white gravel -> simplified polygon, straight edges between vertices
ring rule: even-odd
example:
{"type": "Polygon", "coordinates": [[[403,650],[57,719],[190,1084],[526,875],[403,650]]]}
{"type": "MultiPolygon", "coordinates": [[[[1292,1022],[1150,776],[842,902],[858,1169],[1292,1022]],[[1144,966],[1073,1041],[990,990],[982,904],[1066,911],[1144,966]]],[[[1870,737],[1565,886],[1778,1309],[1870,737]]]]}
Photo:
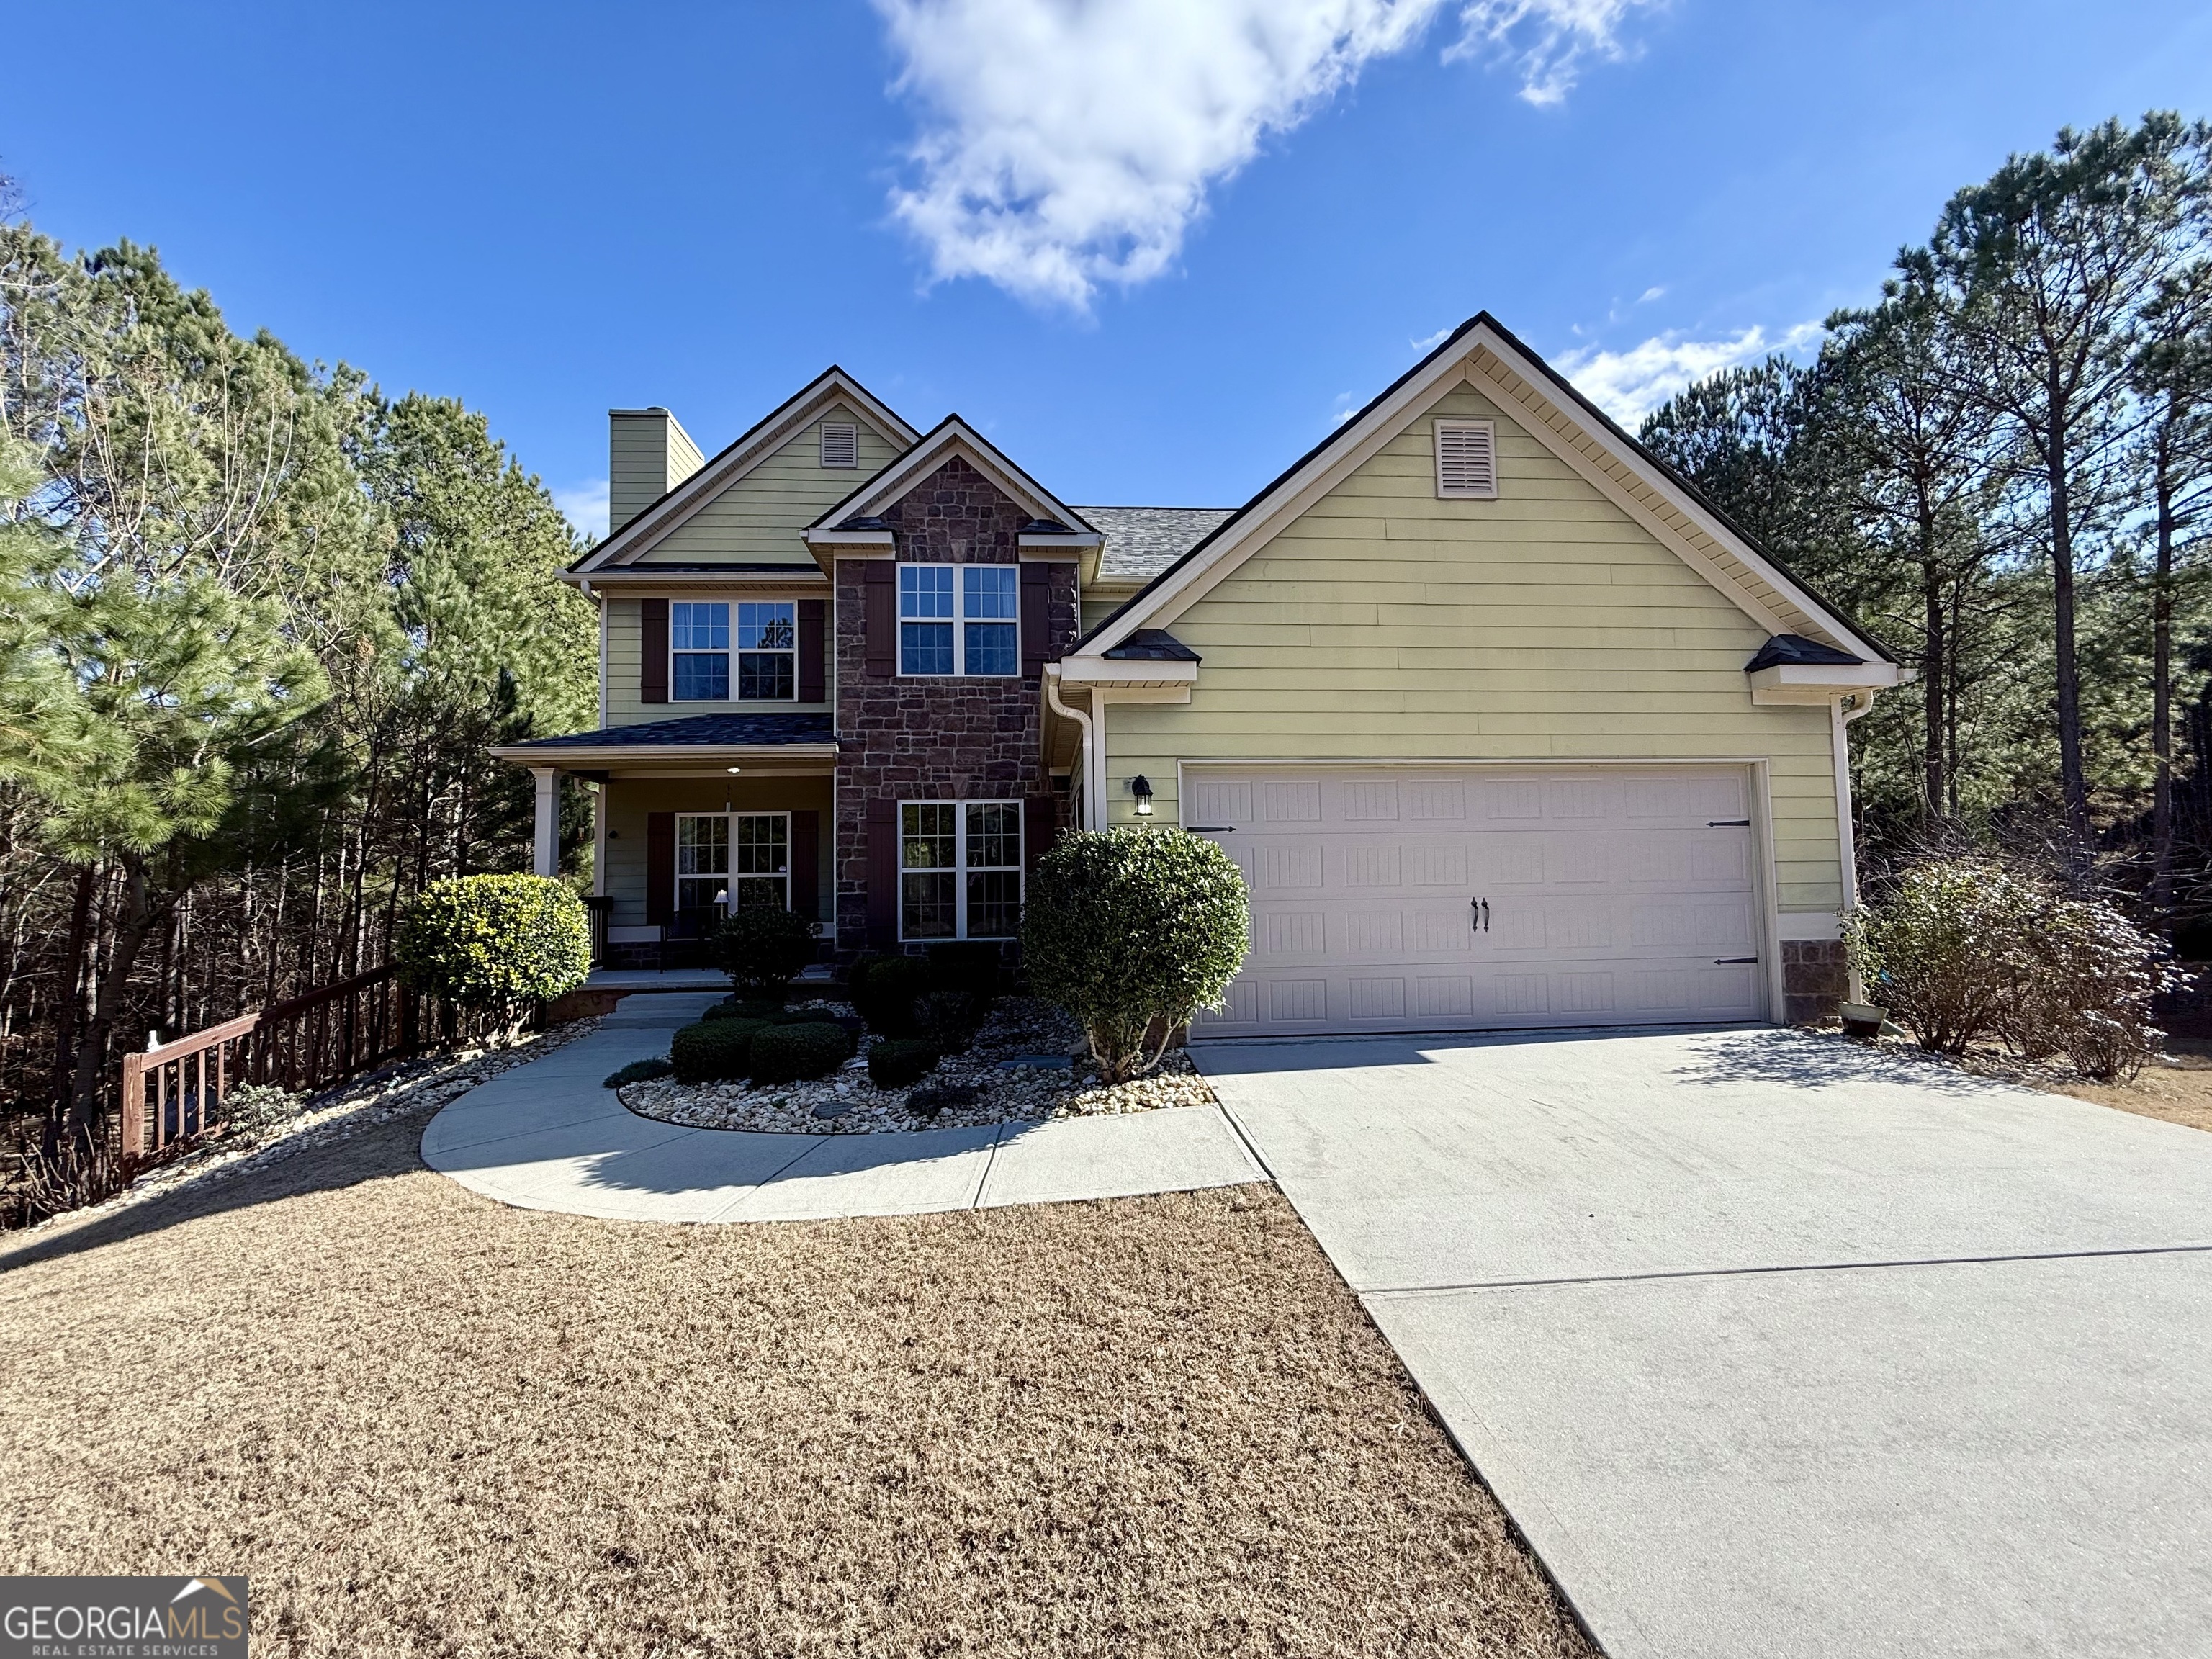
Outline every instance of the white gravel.
{"type": "MultiPolygon", "coordinates": [[[[869,1080],[865,1061],[868,1038],[853,1060],[829,1079],[765,1086],[738,1082],[686,1085],[665,1078],[624,1085],[619,1092],[625,1107],[640,1115],[701,1127],[820,1135],[906,1132],[925,1128],[965,1127],[1072,1116],[1114,1115],[1214,1102],[1212,1091],[1181,1050],[1171,1051],[1155,1073],[1110,1088],[1097,1084],[1079,1025],[1061,1012],[1027,998],[1000,998],[969,1052],[948,1057],[916,1087],[951,1083],[975,1085],[981,1091],[975,1101],[925,1118],[908,1109],[909,1088],[879,1090],[869,1080]],[[1073,1057],[1069,1070],[1002,1069],[1000,1062],[1019,1056],[1073,1057]],[[835,1115],[817,1116],[819,1108],[830,1108],[835,1115]]],[[[845,1004],[818,1003],[824,1012],[848,1012],[845,1004]]]]}

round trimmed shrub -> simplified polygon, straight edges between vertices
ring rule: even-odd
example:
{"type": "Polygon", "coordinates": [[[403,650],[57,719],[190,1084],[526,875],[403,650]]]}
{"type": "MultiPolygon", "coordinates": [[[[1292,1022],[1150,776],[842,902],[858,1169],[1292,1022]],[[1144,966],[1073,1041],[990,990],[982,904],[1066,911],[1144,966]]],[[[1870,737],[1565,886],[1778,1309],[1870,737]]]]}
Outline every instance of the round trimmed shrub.
{"type": "Polygon", "coordinates": [[[973,997],[979,1005],[988,1005],[1000,992],[1002,970],[1002,949],[996,942],[969,940],[937,942],[927,946],[927,957],[935,988],[961,993],[973,997]]]}
{"type": "Polygon", "coordinates": [[[835,1071],[854,1054],[854,1038],[842,1027],[823,1021],[765,1026],[754,1036],[751,1045],[751,1076],[756,1083],[764,1085],[791,1082],[822,1077],[835,1071]]]}
{"type": "Polygon", "coordinates": [[[632,1061],[619,1068],[605,1079],[603,1086],[617,1090],[629,1084],[650,1080],[670,1075],[674,1069],[671,1060],[663,1056],[632,1061]]]}
{"type": "Polygon", "coordinates": [[[856,1011],[875,1033],[890,1036],[909,1036],[915,1032],[915,1006],[918,999],[937,987],[937,979],[929,963],[921,958],[902,955],[864,957],[855,964],[848,985],[848,994],[856,1011]]]}
{"type": "Polygon", "coordinates": [[[893,1038],[877,1042],[867,1052],[870,1080],[879,1089],[896,1089],[917,1083],[937,1066],[942,1057],[934,1045],[924,1041],[893,1038]]]}
{"type": "Polygon", "coordinates": [[[393,958],[403,984],[466,1008],[492,1010],[516,1025],[531,1004],[551,1000],[583,984],[590,971],[590,933],[586,910],[574,890],[556,878],[516,874],[486,874],[441,879],[428,885],[409,907],[394,940],[393,958]]]}
{"type": "Polygon", "coordinates": [[[771,1028],[761,1022],[726,1018],[698,1022],[677,1030],[671,1042],[670,1059],[677,1082],[688,1085],[741,1079],[749,1075],[756,1035],[771,1028]]]}
{"type": "Polygon", "coordinates": [[[1249,908],[1242,872],[1219,845],[1185,830],[1127,827],[1064,835],[1041,861],[1027,895],[1022,937],[1024,954],[1036,994],[1064,1008],[1083,1024],[1103,1082],[1119,1083],[1155,1067],[1175,1034],[1200,1010],[1218,1007],[1249,948],[1249,908]]]}
{"type": "Polygon", "coordinates": [[[731,909],[715,933],[713,945],[716,960],[740,994],[782,1002],[790,984],[813,957],[817,950],[813,923],[795,913],[772,904],[750,904],[731,909]]]}

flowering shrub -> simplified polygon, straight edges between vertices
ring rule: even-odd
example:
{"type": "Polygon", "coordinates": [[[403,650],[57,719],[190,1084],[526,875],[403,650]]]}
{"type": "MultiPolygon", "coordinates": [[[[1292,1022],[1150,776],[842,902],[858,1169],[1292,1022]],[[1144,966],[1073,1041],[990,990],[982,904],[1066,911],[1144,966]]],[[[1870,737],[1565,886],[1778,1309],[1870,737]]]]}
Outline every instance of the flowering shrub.
{"type": "Polygon", "coordinates": [[[2161,943],[2143,933],[2108,902],[2064,896],[2046,883],[1983,859],[1929,860],[1904,872],[1881,896],[1851,916],[1844,935],[1852,965],[1872,996],[1930,1051],[1958,1054],[1979,1040],[1997,1039],[2026,1060],[2045,1060],[2063,1054],[2081,1073],[2095,1078],[2130,1077],[2154,1054],[2159,1032],[2150,1018],[2154,996],[2180,983],[2161,943]]]}
{"type": "Polygon", "coordinates": [[[1249,909],[1242,872],[1218,844],[1182,830],[1125,827],[1063,836],[1041,861],[1027,896],[1023,931],[1024,955],[1036,994],[1063,1007],[1083,1024],[1103,1082],[1116,1084],[1155,1067],[1173,1035],[1200,1009],[1217,1007],[1248,951],[1249,909]]]}

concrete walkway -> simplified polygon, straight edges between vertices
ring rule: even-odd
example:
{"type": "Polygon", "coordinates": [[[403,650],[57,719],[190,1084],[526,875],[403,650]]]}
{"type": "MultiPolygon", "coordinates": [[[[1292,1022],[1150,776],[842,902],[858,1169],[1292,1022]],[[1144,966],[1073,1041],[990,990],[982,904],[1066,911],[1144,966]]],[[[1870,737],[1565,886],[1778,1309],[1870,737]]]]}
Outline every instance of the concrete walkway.
{"type": "Polygon", "coordinates": [[[690,1223],[809,1219],[913,1213],[1192,1189],[1266,1179],[1218,1108],[1182,1108],[1116,1116],[899,1133],[809,1135],[697,1129],[635,1116],[602,1081],[628,1061],[666,1054],[670,1035],[718,999],[711,994],[629,995],[593,1034],[507,1072],[445,1107],[426,1127],[421,1147],[426,1163],[477,1193],[516,1206],[618,1219],[690,1223]]]}
{"type": "Polygon", "coordinates": [[[2013,1659],[2212,1654],[2212,1134],[1786,1031],[1203,1044],[1193,1052],[1235,1119],[1613,1659],[1768,1659],[1985,1655],[2013,1659]]]}

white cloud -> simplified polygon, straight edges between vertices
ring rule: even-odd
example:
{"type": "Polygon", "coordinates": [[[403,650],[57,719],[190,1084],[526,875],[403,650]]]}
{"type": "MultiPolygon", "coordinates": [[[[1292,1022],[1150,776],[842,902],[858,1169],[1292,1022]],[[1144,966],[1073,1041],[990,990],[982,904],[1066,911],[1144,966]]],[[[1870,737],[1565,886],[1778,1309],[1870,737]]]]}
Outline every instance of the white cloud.
{"type": "Polygon", "coordinates": [[[1822,333],[1819,325],[1807,321],[1771,337],[1763,328],[1753,325],[1730,338],[1702,341],[1684,339],[1675,333],[1654,337],[1626,350],[1616,352],[1586,347],[1562,356],[1554,365],[1585,395],[1624,426],[1632,429],[1648,413],[1696,380],[1726,368],[1747,362],[1776,351],[1797,352],[1817,342],[1822,333]]]}
{"type": "Polygon", "coordinates": [[[921,107],[923,129],[911,153],[916,182],[892,193],[894,213],[927,247],[935,280],[980,276],[1025,299],[1084,309],[1101,283],[1139,284],[1168,268],[1212,186],[1235,175],[1271,137],[1294,130],[1372,61],[1405,50],[1456,5],[1462,32],[1446,56],[1505,58],[1521,75],[1522,96],[1542,104],[1564,97],[1584,58],[1622,55],[1615,29],[1628,12],[1656,0],[874,0],[902,66],[897,86],[921,107]]]}
{"type": "Polygon", "coordinates": [[[588,481],[571,489],[553,490],[555,505],[580,534],[603,538],[609,533],[610,510],[609,482],[605,478],[588,481]]]}
{"type": "Polygon", "coordinates": [[[1441,343],[1451,333],[1451,325],[1447,325],[1429,336],[1408,341],[1412,349],[1419,352],[1425,353],[1441,343]]]}

